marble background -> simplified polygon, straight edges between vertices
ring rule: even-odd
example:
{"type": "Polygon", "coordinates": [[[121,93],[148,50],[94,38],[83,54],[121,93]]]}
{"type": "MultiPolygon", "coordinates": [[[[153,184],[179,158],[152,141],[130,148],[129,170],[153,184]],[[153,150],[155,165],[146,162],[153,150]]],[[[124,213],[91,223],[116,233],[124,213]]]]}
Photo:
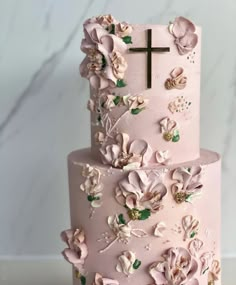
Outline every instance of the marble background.
{"type": "Polygon", "coordinates": [[[63,246],[59,239],[59,231],[69,226],[69,217],[66,156],[71,150],[89,145],[89,114],[85,108],[88,97],[88,82],[79,78],[78,66],[83,56],[80,50],[80,42],[82,35],[82,22],[89,16],[111,12],[119,19],[126,20],[133,23],[167,23],[178,15],[186,16],[203,27],[202,68],[201,125],[201,146],[218,151],[223,155],[223,179],[222,198],[223,220],[223,239],[222,250],[224,256],[236,256],[236,228],[234,222],[236,211],[235,203],[236,199],[235,174],[236,116],[236,41],[235,32],[236,4],[235,0],[200,0],[196,1],[182,0],[127,0],[0,0],[0,229],[0,257],[34,257],[46,256],[50,258],[58,255],[63,246]]]}

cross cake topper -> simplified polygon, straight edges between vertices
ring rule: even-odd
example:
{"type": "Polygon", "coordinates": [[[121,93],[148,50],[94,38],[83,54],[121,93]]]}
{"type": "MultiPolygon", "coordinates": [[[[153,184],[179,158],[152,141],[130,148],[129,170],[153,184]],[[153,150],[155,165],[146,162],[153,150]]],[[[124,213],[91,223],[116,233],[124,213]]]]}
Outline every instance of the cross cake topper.
{"type": "Polygon", "coordinates": [[[152,47],[152,31],[153,30],[149,29],[147,31],[147,47],[141,48],[143,47],[135,48],[130,48],[129,50],[132,52],[146,52],[147,54],[147,87],[149,90],[152,86],[152,52],[157,52],[161,53],[166,52],[170,52],[170,48],[168,47],[152,47]]]}

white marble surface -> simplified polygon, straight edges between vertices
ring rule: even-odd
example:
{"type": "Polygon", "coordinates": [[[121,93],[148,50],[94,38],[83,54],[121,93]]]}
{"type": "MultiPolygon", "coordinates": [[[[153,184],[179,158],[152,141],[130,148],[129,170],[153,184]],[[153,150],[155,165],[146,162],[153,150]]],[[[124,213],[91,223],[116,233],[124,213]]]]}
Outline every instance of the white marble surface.
{"type": "Polygon", "coordinates": [[[234,148],[236,143],[236,41],[235,32],[236,0],[210,0],[206,1],[172,0],[111,0],[0,0],[0,224],[1,228],[0,241],[0,257],[26,255],[56,255],[63,247],[59,239],[59,232],[69,225],[69,209],[68,204],[66,156],[71,150],[89,145],[89,115],[85,108],[88,95],[87,81],[79,79],[78,66],[83,56],[80,50],[80,42],[82,34],[82,22],[89,16],[106,13],[113,13],[117,18],[136,23],[167,23],[177,15],[187,16],[203,27],[202,68],[201,141],[203,146],[217,151],[223,154],[223,187],[222,191],[223,227],[223,237],[222,250],[224,256],[236,256],[236,227],[234,226],[236,193],[234,182],[236,153],[234,148]]]}

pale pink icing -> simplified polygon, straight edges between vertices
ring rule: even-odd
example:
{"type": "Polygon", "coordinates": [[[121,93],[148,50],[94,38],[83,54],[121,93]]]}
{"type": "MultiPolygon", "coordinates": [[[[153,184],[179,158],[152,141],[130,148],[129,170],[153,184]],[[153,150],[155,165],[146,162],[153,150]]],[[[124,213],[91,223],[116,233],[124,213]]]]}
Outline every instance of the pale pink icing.
{"type": "MultiPolygon", "coordinates": [[[[152,25],[133,25],[132,40],[133,44],[127,45],[127,49],[123,54],[128,66],[124,78],[127,85],[123,88],[117,88],[109,90],[120,96],[142,94],[148,102],[144,110],[137,115],[127,114],[122,116],[126,108],[125,106],[112,108],[109,115],[114,122],[119,121],[114,131],[113,136],[117,130],[121,133],[126,133],[130,136],[130,141],[141,139],[147,141],[153,150],[152,162],[156,161],[155,152],[159,150],[168,150],[171,155],[171,163],[179,163],[190,160],[193,160],[199,157],[199,133],[200,114],[199,110],[200,104],[200,70],[201,48],[201,30],[198,26],[195,33],[198,35],[198,43],[194,49],[194,63],[190,62],[188,55],[184,56],[180,56],[174,42],[173,35],[168,32],[168,26],[152,25]],[[152,73],[152,88],[147,90],[146,73],[146,54],[129,52],[128,47],[146,47],[146,29],[152,28],[152,45],[159,47],[170,47],[170,52],[164,53],[152,53],[152,60],[153,64],[152,73]],[[175,143],[168,142],[164,140],[159,127],[159,122],[168,115],[174,121],[178,122],[180,135],[180,141],[175,143]],[[183,90],[176,89],[168,90],[165,87],[165,82],[176,67],[182,68],[187,76],[188,82],[183,90]],[[177,97],[186,94],[191,102],[189,109],[182,112],[172,114],[168,108],[169,104],[177,97]]],[[[91,129],[92,151],[95,158],[99,160],[99,146],[95,145],[94,134],[99,131],[103,132],[103,128],[95,123],[97,120],[97,114],[92,112],[91,117],[92,122],[91,129]]],[[[97,91],[91,88],[91,96],[97,95],[97,91]]]]}
{"type": "MultiPolygon", "coordinates": [[[[100,163],[97,163],[91,155],[89,149],[71,153],[68,160],[69,166],[70,202],[72,228],[83,227],[86,234],[89,253],[84,265],[88,273],[87,278],[89,285],[93,282],[94,275],[93,272],[100,272],[102,276],[107,276],[114,280],[118,280],[121,285],[132,284],[142,285],[145,284],[154,284],[153,280],[148,273],[148,269],[153,262],[161,260],[162,253],[171,247],[181,247],[187,249],[189,244],[194,238],[184,241],[184,230],[182,227],[182,218],[188,215],[190,215],[199,221],[199,228],[197,238],[201,239],[205,246],[199,250],[198,254],[199,258],[192,257],[198,261],[198,270],[192,279],[188,281],[187,285],[207,284],[208,276],[211,273],[201,274],[201,263],[200,258],[203,253],[214,251],[214,260],[219,260],[220,256],[220,163],[220,159],[217,154],[209,151],[201,151],[201,157],[197,160],[175,165],[167,166],[171,170],[181,167],[203,166],[204,172],[201,180],[204,188],[201,199],[197,199],[192,203],[176,204],[171,194],[172,176],[172,171],[163,174],[163,166],[157,165],[150,165],[144,168],[148,171],[154,170],[164,177],[164,182],[169,192],[165,197],[164,208],[155,215],[151,215],[146,221],[132,221],[132,227],[142,229],[148,233],[148,237],[138,238],[134,236],[130,238],[127,244],[117,242],[105,253],[99,253],[99,249],[106,247],[106,242],[100,241],[103,233],[107,232],[113,240],[114,236],[107,224],[107,218],[112,215],[123,213],[127,221],[126,210],[115,200],[115,189],[120,181],[126,178],[128,173],[118,169],[110,168],[100,163]],[[102,173],[102,182],[104,186],[103,194],[103,204],[99,211],[97,211],[93,218],[89,218],[90,209],[89,209],[85,195],[77,189],[84,179],[81,174],[82,166],[87,163],[99,169],[102,173]],[[128,251],[131,250],[137,254],[142,263],[139,269],[128,277],[116,271],[117,258],[124,251],[128,251]],[[153,227],[159,221],[165,222],[166,226],[163,237],[156,238],[153,234],[153,227]],[[182,229],[179,234],[174,230],[177,225],[182,229]],[[151,249],[149,252],[145,247],[148,243],[151,249]],[[211,211],[208,210],[210,205],[211,211]]],[[[213,263],[212,268],[212,274],[217,271],[217,277],[220,281],[220,274],[218,268],[213,263]]],[[[80,285],[80,280],[74,279],[74,285],[80,285]]],[[[219,280],[217,285],[221,284],[219,280]]]]}

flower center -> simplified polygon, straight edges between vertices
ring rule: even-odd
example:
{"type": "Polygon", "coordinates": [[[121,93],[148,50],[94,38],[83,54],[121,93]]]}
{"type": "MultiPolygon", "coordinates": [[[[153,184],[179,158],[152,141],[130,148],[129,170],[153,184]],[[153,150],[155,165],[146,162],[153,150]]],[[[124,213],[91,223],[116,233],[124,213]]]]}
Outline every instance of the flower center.
{"type": "Polygon", "coordinates": [[[134,209],[129,209],[128,212],[128,214],[131,220],[138,220],[139,219],[141,215],[139,211],[140,210],[134,209]]]}
{"type": "Polygon", "coordinates": [[[170,132],[165,132],[163,136],[166,141],[171,141],[173,137],[173,134],[170,132]]]}
{"type": "Polygon", "coordinates": [[[117,167],[122,168],[128,164],[130,159],[133,157],[133,154],[128,154],[124,152],[122,152],[119,157],[118,162],[118,163],[117,167]]]}
{"type": "Polygon", "coordinates": [[[106,61],[104,55],[99,52],[98,50],[94,49],[90,49],[88,53],[88,57],[90,61],[87,66],[90,71],[100,71],[106,67],[106,61]]]}
{"type": "Polygon", "coordinates": [[[184,202],[186,200],[187,196],[188,195],[184,192],[179,192],[174,195],[174,199],[176,202],[176,203],[180,204],[184,202]]]}

